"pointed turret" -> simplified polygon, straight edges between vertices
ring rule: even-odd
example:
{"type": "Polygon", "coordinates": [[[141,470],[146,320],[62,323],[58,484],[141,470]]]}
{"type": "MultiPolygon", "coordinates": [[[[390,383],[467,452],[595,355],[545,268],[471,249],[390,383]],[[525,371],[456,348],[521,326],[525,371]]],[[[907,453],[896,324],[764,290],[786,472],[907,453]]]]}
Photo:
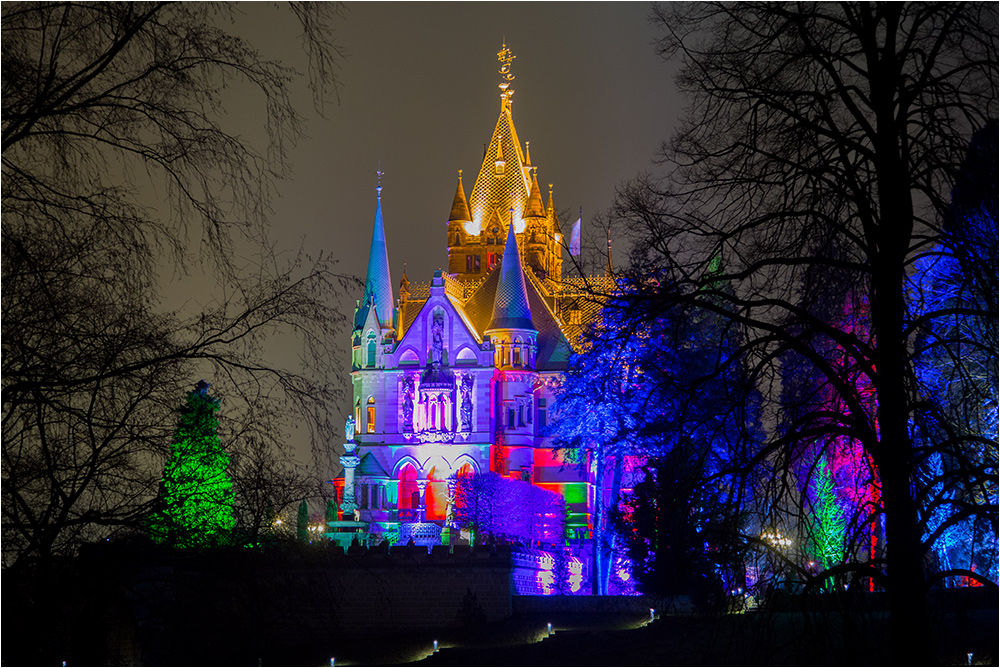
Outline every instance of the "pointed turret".
{"type": "Polygon", "coordinates": [[[523,218],[545,218],[546,214],[543,205],[537,178],[537,168],[532,171],[531,189],[523,214],[523,218]]]}
{"type": "Polygon", "coordinates": [[[561,227],[559,222],[558,215],[555,208],[553,196],[553,184],[548,184],[549,192],[548,202],[546,208],[546,213],[552,222],[553,232],[556,234],[561,234],[561,227]]]}
{"type": "Polygon", "coordinates": [[[377,205],[367,269],[364,294],[355,315],[354,330],[363,328],[371,305],[374,304],[379,323],[384,327],[392,327],[394,302],[393,295],[393,287],[390,274],[381,203],[381,183],[377,187],[377,205]]]}
{"type": "Polygon", "coordinates": [[[517,233],[523,232],[525,224],[521,216],[528,199],[531,184],[522,147],[512,120],[510,98],[513,93],[510,85],[514,77],[510,72],[510,64],[514,57],[505,44],[498,56],[501,63],[501,111],[476,180],[469,195],[468,205],[472,222],[468,227],[469,233],[475,235],[488,228],[487,223],[495,207],[503,212],[512,207],[515,212],[514,223],[517,233]]]}
{"type": "Polygon", "coordinates": [[[526,330],[534,330],[528,301],[526,285],[517,244],[516,236],[512,220],[509,224],[506,242],[494,304],[492,318],[486,331],[511,329],[526,330]]]}
{"type": "Polygon", "coordinates": [[[455,195],[448,222],[453,223],[460,222],[458,223],[471,222],[471,218],[468,205],[464,191],[462,179],[462,170],[458,170],[458,182],[455,195]]]}

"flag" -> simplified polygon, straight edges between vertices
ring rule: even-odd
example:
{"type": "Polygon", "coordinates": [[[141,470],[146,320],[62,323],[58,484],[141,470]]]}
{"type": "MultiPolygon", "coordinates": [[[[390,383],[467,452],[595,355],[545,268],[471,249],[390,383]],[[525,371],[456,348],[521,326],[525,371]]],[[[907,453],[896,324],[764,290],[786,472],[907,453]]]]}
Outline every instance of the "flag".
{"type": "Polygon", "coordinates": [[[579,256],[581,253],[581,246],[580,239],[582,218],[578,218],[578,219],[573,226],[570,239],[570,247],[569,251],[572,256],[579,256]]]}

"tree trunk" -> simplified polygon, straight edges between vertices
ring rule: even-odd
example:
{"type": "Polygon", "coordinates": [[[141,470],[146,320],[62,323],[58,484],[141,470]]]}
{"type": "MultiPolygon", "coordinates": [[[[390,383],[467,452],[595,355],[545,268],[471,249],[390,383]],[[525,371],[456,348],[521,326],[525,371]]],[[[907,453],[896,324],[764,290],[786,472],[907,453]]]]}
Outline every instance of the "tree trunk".
{"type": "Polygon", "coordinates": [[[872,269],[872,321],[875,346],[878,446],[872,453],[882,484],[882,496],[886,525],[890,616],[890,647],[893,660],[898,664],[915,665],[934,660],[930,648],[920,524],[913,492],[914,455],[908,427],[907,392],[907,346],[903,331],[906,307],[903,281],[905,263],[913,227],[913,203],[904,176],[906,172],[893,128],[894,103],[890,94],[879,107],[886,112],[880,115],[877,147],[880,220],[877,235],[877,248],[872,269]]]}

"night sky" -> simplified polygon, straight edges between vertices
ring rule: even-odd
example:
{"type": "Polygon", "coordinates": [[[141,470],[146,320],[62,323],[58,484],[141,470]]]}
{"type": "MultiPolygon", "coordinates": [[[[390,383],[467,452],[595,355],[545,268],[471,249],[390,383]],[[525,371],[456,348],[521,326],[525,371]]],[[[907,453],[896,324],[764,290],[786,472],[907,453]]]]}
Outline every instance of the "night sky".
{"type": "MultiPolygon", "coordinates": [[[[291,252],[299,247],[333,256],[340,272],[364,277],[375,206],[376,171],[381,160],[384,219],[393,284],[397,286],[405,263],[410,281],[428,281],[435,269],[446,265],[445,231],[459,169],[463,169],[467,195],[470,191],[500,110],[497,52],[504,38],[514,55],[513,116],[521,142],[529,141],[543,191],[553,182],[556,208],[574,210],[573,220],[562,221],[566,232],[582,205],[585,221],[611,205],[616,185],[647,169],[661,141],[669,136],[682,107],[673,83],[673,68],[657,56],[652,45],[655,34],[647,3],[349,3],[334,29],[333,41],[346,52],[337,72],[339,101],[332,98],[319,118],[304,81],[298,87],[297,105],[305,117],[308,137],[288,155],[295,173],[281,185],[272,220],[272,232],[278,248],[291,252]]],[[[266,3],[241,5],[246,16],[233,27],[270,57],[304,70],[296,21],[266,3]]],[[[249,136],[260,131],[262,116],[235,99],[228,119],[249,136]]],[[[345,309],[352,308],[360,292],[344,300],[345,309]]],[[[345,381],[349,361],[344,335],[345,381]]]]}

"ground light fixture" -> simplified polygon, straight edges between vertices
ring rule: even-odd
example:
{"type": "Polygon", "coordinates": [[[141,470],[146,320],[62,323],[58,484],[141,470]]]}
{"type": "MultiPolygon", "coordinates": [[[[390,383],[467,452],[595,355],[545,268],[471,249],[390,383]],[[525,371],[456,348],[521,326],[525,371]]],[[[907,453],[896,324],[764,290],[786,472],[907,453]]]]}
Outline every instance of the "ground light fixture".
{"type": "Polygon", "coordinates": [[[438,647],[439,645],[438,640],[433,640],[433,651],[436,653],[438,651],[438,647]]]}
{"type": "Polygon", "coordinates": [[[651,608],[649,609],[650,615],[650,622],[655,621],[655,609],[651,608]]]}
{"type": "Polygon", "coordinates": [[[552,625],[551,623],[547,623],[547,632],[549,636],[551,636],[553,631],[552,629],[552,625]]]}

